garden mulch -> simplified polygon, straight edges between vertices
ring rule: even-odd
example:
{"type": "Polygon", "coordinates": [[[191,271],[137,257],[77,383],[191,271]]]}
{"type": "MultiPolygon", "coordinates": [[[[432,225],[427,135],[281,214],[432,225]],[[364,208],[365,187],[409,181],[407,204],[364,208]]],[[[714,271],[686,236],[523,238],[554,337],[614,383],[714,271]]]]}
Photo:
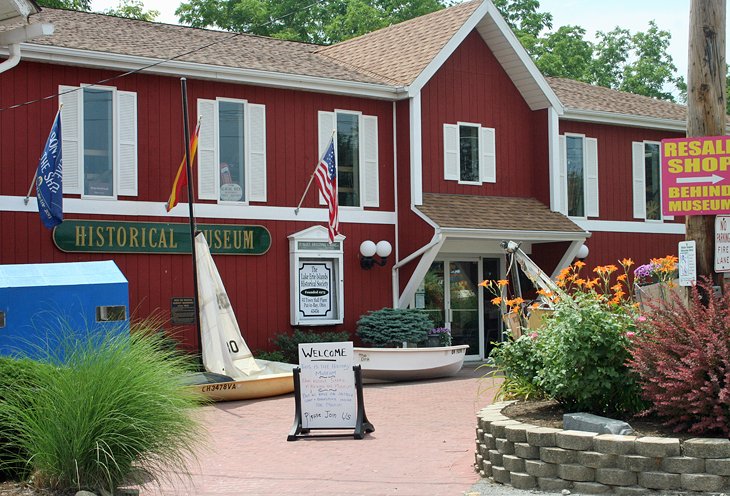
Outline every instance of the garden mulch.
{"type": "MultiPolygon", "coordinates": [[[[502,413],[506,416],[522,422],[545,427],[563,428],[563,414],[568,413],[576,413],[575,410],[571,412],[555,401],[551,400],[543,400],[539,401],[520,401],[505,408],[502,413]]],[[[627,422],[634,430],[637,436],[671,437],[683,440],[699,437],[713,437],[711,436],[700,436],[696,434],[678,433],[674,432],[672,428],[662,425],[661,420],[655,417],[619,416],[613,418],[627,422]]]]}

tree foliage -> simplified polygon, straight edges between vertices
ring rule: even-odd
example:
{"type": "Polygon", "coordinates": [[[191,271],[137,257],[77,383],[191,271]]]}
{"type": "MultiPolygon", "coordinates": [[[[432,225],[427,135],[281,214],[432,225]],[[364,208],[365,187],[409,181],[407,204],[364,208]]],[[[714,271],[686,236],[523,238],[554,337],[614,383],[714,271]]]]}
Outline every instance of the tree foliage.
{"type": "Polygon", "coordinates": [[[182,3],[176,11],[180,21],[195,27],[213,27],[289,40],[323,44],[335,43],[444,8],[444,3],[440,0],[323,0],[308,5],[298,0],[191,0],[182,3]]]}
{"type": "Polygon", "coordinates": [[[58,8],[71,10],[86,11],[91,11],[91,0],[37,0],[38,5],[42,7],[54,8],[58,8]]]}
{"type": "Polygon", "coordinates": [[[142,20],[145,21],[154,21],[160,14],[160,12],[156,10],[152,10],[144,11],[144,3],[140,0],[120,0],[120,1],[117,7],[103,11],[104,14],[119,17],[142,20]]]}
{"type": "Polygon", "coordinates": [[[677,69],[668,51],[671,35],[668,31],[661,30],[654,21],[650,21],[648,30],[632,34],[629,30],[617,27],[608,32],[597,32],[595,43],[586,39],[586,30],[579,26],[562,26],[553,31],[551,14],[539,12],[539,0],[496,0],[495,4],[543,74],[550,76],[563,77],[642,95],[673,101],[675,88],[682,95],[684,80],[676,74],[677,69]]]}

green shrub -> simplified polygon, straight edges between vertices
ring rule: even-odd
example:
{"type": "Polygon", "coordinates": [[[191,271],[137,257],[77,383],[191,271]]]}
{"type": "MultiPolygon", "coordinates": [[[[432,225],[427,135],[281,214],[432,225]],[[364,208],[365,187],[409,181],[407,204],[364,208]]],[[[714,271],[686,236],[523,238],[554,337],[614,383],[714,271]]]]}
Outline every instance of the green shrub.
{"type": "Polygon", "coordinates": [[[543,366],[537,375],[537,382],[549,395],[569,408],[603,414],[623,412],[635,412],[643,407],[636,375],[627,368],[631,344],[628,332],[633,332],[635,327],[633,318],[623,305],[607,304],[590,293],[577,292],[570,296],[566,296],[555,304],[555,313],[545,320],[545,327],[538,332],[537,347],[543,366]]]}
{"type": "Polygon", "coordinates": [[[297,328],[292,335],[283,333],[275,336],[272,341],[277,350],[280,354],[281,359],[274,361],[281,361],[286,363],[299,364],[298,344],[303,343],[342,342],[351,340],[351,336],[349,332],[345,331],[337,332],[324,332],[304,331],[297,328]]]}
{"type": "Polygon", "coordinates": [[[43,487],[63,489],[113,490],[120,485],[136,483],[161,477],[163,469],[172,466],[178,470],[185,465],[201,436],[201,425],[192,412],[201,402],[201,397],[191,389],[182,386],[182,375],[193,368],[188,357],[169,349],[160,335],[149,328],[149,324],[133,325],[131,337],[117,334],[98,335],[85,341],[66,340],[60,353],[64,363],[56,362],[54,367],[39,367],[37,378],[39,386],[31,395],[25,390],[3,386],[0,393],[5,399],[0,406],[0,424],[9,425],[16,434],[11,444],[21,452],[30,455],[24,458],[37,483],[43,487]]]}
{"type": "Polygon", "coordinates": [[[704,278],[692,289],[690,298],[686,307],[677,296],[669,300],[661,300],[654,304],[649,318],[641,318],[643,332],[637,333],[630,365],[641,378],[643,396],[650,404],[648,411],[661,417],[666,425],[678,432],[686,432],[701,436],[730,436],[730,287],[725,287],[722,295],[715,295],[710,279],[704,278]]]}
{"type": "Polygon", "coordinates": [[[518,399],[525,400],[542,398],[546,396],[537,379],[538,373],[544,367],[537,349],[537,334],[532,335],[524,335],[516,340],[509,339],[494,345],[489,357],[490,365],[494,367],[493,371],[486,375],[494,378],[499,375],[503,375],[504,377],[495,396],[495,400],[507,400],[518,399]]]}
{"type": "Polygon", "coordinates": [[[428,338],[428,333],[434,326],[427,314],[417,309],[406,309],[385,308],[369,312],[361,317],[357,324],[357,334],[364,342],[377,347],[389,347],[400,346],[403,342],[420,343],[425,342],[428,338]]]}
{"type": "MultiPolygon", "coordinates": [[[[0,405],[4,402],[7,389],[15,389],[24,391],[28,394],[33,394],[40,386],[41,368],[50,366],[39,362],[27,359],[18,359],[6,357],[0,357],[0,405]]],[[[0,417],[0,481],[7,480],[20,480],[28,476],[26,463],[19,461],[28,459],[29,455],[19,446],[12,441],[19,435],[17,431],[0,417]]]]}

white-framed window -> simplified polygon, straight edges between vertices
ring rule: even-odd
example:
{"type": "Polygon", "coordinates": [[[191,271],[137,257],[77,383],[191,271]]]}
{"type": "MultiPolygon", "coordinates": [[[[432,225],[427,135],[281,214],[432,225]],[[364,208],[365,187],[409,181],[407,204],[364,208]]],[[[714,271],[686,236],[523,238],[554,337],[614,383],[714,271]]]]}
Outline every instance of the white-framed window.
{"type": "Polygon", "coordinates": [[[653,141],[632,142],[632,171],[633,193],[633,214],[635,218],[652,221],[673,220],[673,216],[662,215],[662,200],[660,143],[653,141]]]}
{"type": "Polygon", "coordinates": [[[444,150],[444,179],[457,181],[461,184],[480,185],[486,182],[491,183],[496,183],[496,156],[495,129],[483,127],[481,124],[460,122],[456,124],[443,124],[444,150]]]}
{"type": "Polygon", "coordinates": [[[119,91],[113,86],[59,86],[59,98],[62,105],[63,181],[64,193],[79,194],[84,198],[114,199],[118,196],[137,196],[138,165],[137,160],[137,95],[133,92],[119,91]]]}
{"type": "Polygon", "coordinates": [[[198,115],[201,120],[198,147],[198,198],[228,203],[266,202],[266,127],[265,106],[242,100],[219,97],[215,100],[198,99],[198,115]]]}
{"type": "MultiPolygon", "coordinates": [[[[334,112],[318,111],[318,151],[321,158],[334,132],[337,173],[338,202],[340,207],[379,207],[378,121],[376,116],[364,115],[358,111],[336,110],[334,112]]],[[[324,204],[324,199],[320,196],[320,204],[324,204]]]]}
{"type": "Polygon", "coordinates": [[[597,151],[597,139],[588,137],[581,134],[567,133],[560,136],[560,154],[561,198],[561,212],[571,217],[585,218],[599,216],[598,158],[597,151]]]}

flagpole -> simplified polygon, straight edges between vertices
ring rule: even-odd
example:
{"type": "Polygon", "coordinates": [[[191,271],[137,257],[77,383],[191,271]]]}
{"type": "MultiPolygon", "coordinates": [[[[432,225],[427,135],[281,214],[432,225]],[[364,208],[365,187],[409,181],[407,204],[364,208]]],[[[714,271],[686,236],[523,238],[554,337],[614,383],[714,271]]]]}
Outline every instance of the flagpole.
{"type": "MultiPolygon", "coordinates": [[[[37,167],[26,196],[24,199],[24,205],[27,205],[29,202],[29,198],[32,192],[32,190],[36,182],[38,174],[38,169],[37,167]]],[[[63,103],[59,103],[59,107],[58,108],[57,113],[54,117],[54,123],[59,114],[60,113],[63,106],[63,103]]]]}
{"type": "MultiPolygon", "coordinates": [[[[305,190],[295,211],[295,215],[298,215],[301,205],[312,183],[319,164],[323,159],[328,149],[325,149],[321,156],[320,155],[319,160],[315,166],[315,168],[311,176],[307,186],[305,190]]],[[[332,140],[336,133],[336,129],[334,129],[331,138],[332,140]]]]}
{"type": "Polygon", "coordinates": [[[203,364],[202,355],[202,337],[198,301],[199,303],[199,297],[195,243],[196,227],[193,208],[194,192],[191,160],[190,153],[190,144],[188,116],[188,104],[186,78],[182,77],[181,82],[183,113],[183,119],[185,150],[186,171],[188,180],[187,185],[191,242],[193,275],[195,320],[198,342],[198,349],[201,366],[203,364]]]}

